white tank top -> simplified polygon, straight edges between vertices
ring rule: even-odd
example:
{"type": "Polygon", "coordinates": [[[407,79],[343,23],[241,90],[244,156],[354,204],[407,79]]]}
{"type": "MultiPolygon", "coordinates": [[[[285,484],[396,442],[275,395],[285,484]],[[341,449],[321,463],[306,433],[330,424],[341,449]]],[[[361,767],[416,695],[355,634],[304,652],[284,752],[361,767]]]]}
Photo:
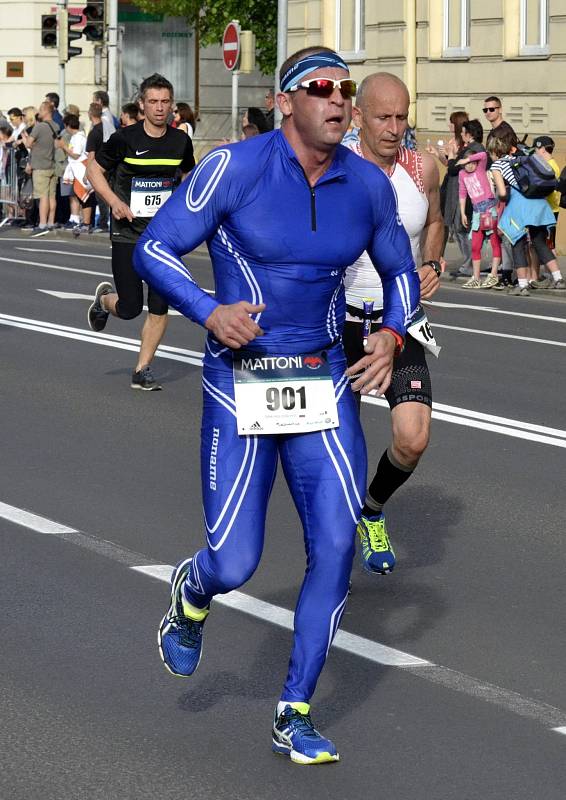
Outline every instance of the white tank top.
{"type": "MultiPolygon", "coordinates": [[[[424,186],[422,153],[400,146],[392,172],[389,177],[396,193],[399,213],[400,217],[409,237],[413,258],[418,267],[421,262],[420,247],[422,234],[428,214],[429,205],[424,186]]],[[[383,308],[383,294],[381,280],[366,250],[365,251],[354,263],[347,268],[344,281],[347,304],[363,310],[363,299],[373,299],[375,311],[383,308]]],[[[345,145],[362,157],[359,141],[348,141],[345,145]]],[[[355,319],[347,314],[347,319],[355,319]]]]}

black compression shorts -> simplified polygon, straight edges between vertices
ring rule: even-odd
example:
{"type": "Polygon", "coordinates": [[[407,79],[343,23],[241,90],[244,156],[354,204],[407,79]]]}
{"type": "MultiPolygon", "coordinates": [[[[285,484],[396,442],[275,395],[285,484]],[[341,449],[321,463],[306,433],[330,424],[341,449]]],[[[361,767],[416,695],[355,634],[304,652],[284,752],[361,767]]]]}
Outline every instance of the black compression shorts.
{"type": "MultiPolygon", "coordinates": [[[[418,402],[432,407],[432,397],[431,380],[423,346],[410,336],[406,336],[405,346],[401,354],[394,359],[394,364],[390,387],[384,394],[391,409],[404,402],[418,402]]],[[[354,364],[365,355],[363,344],[361,323],[347,321],[344,326],[343,339],[343,344],[349,366],[354,364]]],[[[381,324],[373,322],[371,330],[372,334],[378,330],[381,324]]],[[[355,395],[359,405],[361,399],[358,391],[355,395]]]]}
{"type": "MultiPolygon", "coordinates": [[[[133,254],[136,243],[112,241],[112,269],[116,290],[119,298],[116,308],[117,315],[123,319],[132,319],[140,314],[143,309],[143,281],[134,270],[133,263],[133,254]]],[[[161,316],[167,314],[168,306],[161,296],[154,292],[152,288],[148,285],[148,308],[150,313],[161,316]]]]}

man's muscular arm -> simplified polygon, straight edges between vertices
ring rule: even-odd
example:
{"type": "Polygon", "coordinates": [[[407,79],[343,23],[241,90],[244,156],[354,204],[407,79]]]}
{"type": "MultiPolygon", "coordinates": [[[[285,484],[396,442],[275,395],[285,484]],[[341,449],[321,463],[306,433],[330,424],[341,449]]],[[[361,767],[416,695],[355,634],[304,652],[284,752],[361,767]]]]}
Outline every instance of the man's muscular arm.
{"type": "Polygon", "coordinates": [[[438,169],[434,159],[429,153],[423,153],[423,180],[426,194],[429,204],[427,217],[423,231],[422,246],[423,266],[418,271],[421,284],[421,299],[430,299],[439,287],[440,280],[433,268],[425,263],[430,260],[439,261],[444,269],[444,264],[441,256],[444,239],[444,221],[442,217],[440,206],[439,177],[438,169]]]}

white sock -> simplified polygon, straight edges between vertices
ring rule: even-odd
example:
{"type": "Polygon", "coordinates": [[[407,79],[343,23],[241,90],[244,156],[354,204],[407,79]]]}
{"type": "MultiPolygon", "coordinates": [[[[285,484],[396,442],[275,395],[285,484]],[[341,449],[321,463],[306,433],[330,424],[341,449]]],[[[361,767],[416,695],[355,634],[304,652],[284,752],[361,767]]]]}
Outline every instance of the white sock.
{"type": "Polygon", "coordinates": [[[79,224],[80,223],[80,219],[79,215],[75,215],[71,214],[69,220],[71,222],[75,224],[79,224]]]}
{"type": "Polygon", "coordinates": [[[519,278],[518,280],[518,284],[520,288],[528,288],[528,279],[524,278],[519,278]]]}
{"type": "Polygon", "coordinates": [[[560,269],[555,271],[551,272],[551,275],[555,283],[563,279],[562,276],[560,269]]]}

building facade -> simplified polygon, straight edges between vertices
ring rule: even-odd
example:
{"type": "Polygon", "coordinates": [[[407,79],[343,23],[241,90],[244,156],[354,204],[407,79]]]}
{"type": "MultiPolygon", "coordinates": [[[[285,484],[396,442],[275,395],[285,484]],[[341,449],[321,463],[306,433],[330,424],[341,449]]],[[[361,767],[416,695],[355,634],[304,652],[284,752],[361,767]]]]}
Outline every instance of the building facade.
{"type": "MultiPolygon", "coordinates": [[[[135,98],[142,79],[153,72],[160,72],[171,80],[175,88],[177,99],[188,102],[194,109],[197,99],[201,117],[195,136],[197,152],[210,147],[220,139],[231,136],[231,118],[232,75],[223,67],[221,46],[196,49],[195,36],[183,18],[141,12],[133,3],[120,0],[118,13],[119,41],[118,55],[119,95],[112,106],[115,112],[119,104],[135,98]]],[[[58,49],[42,47],[41,26],[42,16],[56,13],[56,0],[0,0],[0,108],[4,113],[13,106],[38,106],[48,91],[59,91],[58,49]]],[[[96,47],[83,37],[72,44],[82,49],[82,54],[69,60],[65,68],[65,101],[79,106],[84,120],[93,91],[107,86],[107,47],[96,47]]],[[[240,74],[238,101],[241,110],[250,106],[264,107],[266,89],[273,86],[274,77],[261,75],[257,70],[249,74],[240,74]]],[[[69,0],[68,12],[82,16],[88,0],[76,5],[69,0]]]]}
{"type": "Polygon", "coordinates": [[[556,137],[566,136],[566,0],[397,0],[289,0],[289,52],[313,44],[324,44],[335,48],[347,58],[356,80],[378,70],[390,71],[402,78],[412,89],[412,117],[421,135],[446,133],[448,116],[452,111],[465,109],[473,117],[483,119],[482,109],[484,97],[494,94],[503,99],[505,117],[520,134],[549,133],[556,137]]]}

